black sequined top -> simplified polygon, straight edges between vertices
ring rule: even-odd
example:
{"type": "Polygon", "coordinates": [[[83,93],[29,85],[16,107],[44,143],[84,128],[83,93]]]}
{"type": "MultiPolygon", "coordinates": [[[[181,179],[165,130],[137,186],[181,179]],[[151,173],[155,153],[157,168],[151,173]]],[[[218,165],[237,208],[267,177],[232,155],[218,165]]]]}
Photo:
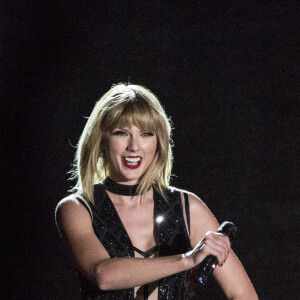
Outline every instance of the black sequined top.
{"type": "MultiPolygon", "coordinates": [[[[154,220],[159,216],[163,216],[163,221],[159,223],[155,222],[155,240],[158,247],[159,256],[166,256],[185,253],[192,249],[185,223],[181,198],[180,190],[172,188],[165,191],[166,201],[154,188],[154,220]]],[[[95,205],[91,206],[92,214],[92,224],[95,233],[109,254],[111,258],[118,257],[134,257],[134,248],[122,222],[112,202],[108,196],[102,184],[96,184],[94,188],[95,205]]],[[[158,300],[169,299],[179,299],[181,300],[186,298],[187,280],[187,272],[181,272],[159,280],[158,285],[158,300]]],[[[125,300],[133,299],[134,295],[134,289],[128,289],[108,291],[102,291],[96,286],[81,275],[79,276],[82,298],[84,300],[112,299],[125,300]]],[[[187,197],[185,197],[186,201],[186,212],[189,225],[189,213],[187,197]]]]}

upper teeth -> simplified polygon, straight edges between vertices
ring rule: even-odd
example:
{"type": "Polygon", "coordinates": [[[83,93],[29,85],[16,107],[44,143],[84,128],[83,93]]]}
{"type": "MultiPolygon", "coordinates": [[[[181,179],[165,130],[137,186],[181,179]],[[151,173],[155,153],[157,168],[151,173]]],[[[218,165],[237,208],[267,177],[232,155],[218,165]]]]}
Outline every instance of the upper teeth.
{"type": "Polygon", "coordinates": [[[125,157],[125,160],[132,163],[136,163],[140,161],[142,159],[140,157],[136,158],[133,158],[125,157]]]}

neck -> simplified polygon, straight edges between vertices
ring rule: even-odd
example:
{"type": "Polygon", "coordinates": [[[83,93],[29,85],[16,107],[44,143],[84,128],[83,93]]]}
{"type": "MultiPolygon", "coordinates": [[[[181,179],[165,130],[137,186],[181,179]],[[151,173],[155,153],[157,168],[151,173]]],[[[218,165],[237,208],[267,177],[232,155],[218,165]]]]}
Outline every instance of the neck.
{"type": "Polygon", "coordinates": [[[113,181],[109,178],[107,178],[103,183],[105,189],[112,202],[116,205],[124,205],[130,207],[135,207],[144,204],[149,201],[152,201],[154,196],[152,187],[145,194],[139,195],[136,194],[136,190],[139,184],[135,185],[125,185],[117,183],[113,181]]]}
{"type": "Polygon", "coordinates": [[[137,190],[138,184],[134,185],[128,185],[120,184],[115,182],[109,178],[106,178],[104,182],[103,181],[104,187],[105,189],[114,194],[125,196],[137,196],[137,190]]]}

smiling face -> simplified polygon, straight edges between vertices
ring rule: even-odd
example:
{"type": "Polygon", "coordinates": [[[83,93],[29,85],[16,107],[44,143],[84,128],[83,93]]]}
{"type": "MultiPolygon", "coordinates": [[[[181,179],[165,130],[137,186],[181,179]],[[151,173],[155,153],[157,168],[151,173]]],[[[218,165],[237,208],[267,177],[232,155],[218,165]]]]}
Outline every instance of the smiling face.
{"type": "Polygon", "coordinates": [[[137,184],[140,178],[145,172],[153,160],[157,147],[157,138],[155,134],[147,131],[144,131],[133,125],[130,127],[115,128],[107,134],[107,155],[108,161],[109,177],[116,182],[130,185],[137,184]]]}

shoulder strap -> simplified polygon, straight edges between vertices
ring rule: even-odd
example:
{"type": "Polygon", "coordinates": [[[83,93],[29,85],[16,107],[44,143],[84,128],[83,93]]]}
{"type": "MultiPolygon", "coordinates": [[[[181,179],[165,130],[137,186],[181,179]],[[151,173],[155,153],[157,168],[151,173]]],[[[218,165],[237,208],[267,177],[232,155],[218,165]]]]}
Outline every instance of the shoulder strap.
{"type": "Polygon", "coordinates": [[[88,203],[80,194],[76,194],[75,197],[87,210],[89,213],[92,221],[93,223],[93,216],[92,211],[89,204],[88,203]]]}
{"type": "Polygon", "coordinates": [[[185,208],[186,217],[187,219],[188,231],[190,234],[190,216],[189,203],[188,194],[187,192],[183,192],[184,196],[185,208]]]}
{"type": "Polygon", "coordinates": [[[189,205],[188,192],[181,190],[180,193],[181,198],[181,202],[183,214],[184,219],[187,232],[190,237],[190,212],[189,205]]]}

